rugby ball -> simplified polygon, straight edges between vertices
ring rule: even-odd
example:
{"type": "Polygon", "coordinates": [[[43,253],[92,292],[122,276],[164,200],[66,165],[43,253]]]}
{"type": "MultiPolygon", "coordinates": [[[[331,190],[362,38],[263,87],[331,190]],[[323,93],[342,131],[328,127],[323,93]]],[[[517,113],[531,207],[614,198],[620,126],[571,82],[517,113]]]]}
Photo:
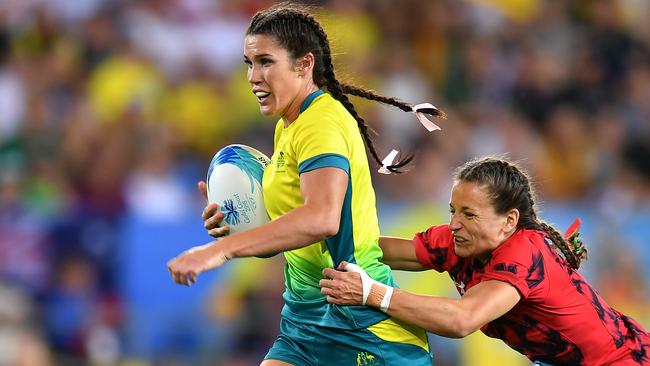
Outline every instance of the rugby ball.
{"type": "Polygon", "coordinates": [[[224,216],[222,224],[230,226],[230,234],[244,231],[258,226],[269,221],[269,217],[265,208],[262,193],[262,179],[265,167],[269,164],[269,159],[261,152],[249,146],[234,143],[223,148],[215,154],[209,166],[206,180],[208,199],[209,203],[217,203],[224,216]]]}

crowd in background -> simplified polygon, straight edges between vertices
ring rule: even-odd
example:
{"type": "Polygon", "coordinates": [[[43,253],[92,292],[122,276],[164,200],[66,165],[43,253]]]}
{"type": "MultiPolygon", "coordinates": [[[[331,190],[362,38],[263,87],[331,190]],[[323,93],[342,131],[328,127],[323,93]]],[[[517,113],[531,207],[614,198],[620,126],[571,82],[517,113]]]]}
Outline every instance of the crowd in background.
{"type": "MultiPolygon", "coordinates": [[[[246,79],[242,55],[244,33],[251,15],[272,2],[267,0],[7,0],[0,2],[0,365],[257,365],[277,333],[282,287],[282,259],[233,261],[201,287],[180,290],[163,286],[166,256],[208,240],[199,217],[204,204],[196,188],[214,152],[228,143],[246,143],[271,155],[274,120],[262,117],[246,79]],[[180,317],[190,302],[197,304],[191,321],[180,317]],[[175,301],[176,296],[190,296],[188,301],[175,301]]],[[[650,183],[650,19],[650,3],[644,0],[504,0],[334,0],[313,2],[331,40],[338,78],[414,103],[432,102],[447,112],[449,118],[438,121],[443,130],[428,134],[413,116],[353,99],[365,120],[380,134],[376,138],[381,155],[395,148],[418,155],[408,174],[374,177],[382,233],[408,235],[446,219],[452,171],[461,162],[478,155],[507,153],[530,171],[537,189],[542,216],[564,230],[575,216],[583,217],[585,242],[591,253],[584,272],[609,303],[650,328],[650,183]]],[[[437,365],[484,364],[514,352],[486,349],[484,340],[453,341],[430,337],[437,365]]],[[[429,272],[417,277],[396,277],[401,286],[426,292],[443,291],[439,274],[429,272]]]]}

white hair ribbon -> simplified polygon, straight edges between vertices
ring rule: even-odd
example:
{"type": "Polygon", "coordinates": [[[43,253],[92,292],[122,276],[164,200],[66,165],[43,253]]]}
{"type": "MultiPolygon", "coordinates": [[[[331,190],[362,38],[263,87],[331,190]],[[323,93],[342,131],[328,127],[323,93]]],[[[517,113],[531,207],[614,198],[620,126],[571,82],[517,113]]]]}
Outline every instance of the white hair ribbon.
{"type": "MultiPolygon", "coordinates": [[[[445,114],[436,107],[430,103],[422,103],[412,107],[412,111],[423,126],[430,132],[437,130],[441,130],[441,128],[430,120],[428,119],[426,115],[436,116],[445,118],[445,114]]],[[[398,150],[392,150],[382,161],[382,167],[377,171],[382,174],[391,174],[391,172],[388,168],[388,166],[392,165],[398,153],[398,150]]]]}
{"type": "Polygon", "coordinates": [[[441,128],[426,117],[425,114],[434,115],[439,115],[440,111],[436,107],[430,103],[423,103],[412,107],[412,113],[414,113],[422,125],[430,132],[437,130],[441,130],[441,128]]]}
{"type": "Polygon", "coordinates": [[[394,161],[396,157],[399,152],[398,150],[392,150],[382,161],[382,167],[379,168],[378,172],[382,174],[391,174],[391,172],[387,167],[393,164],[394,161]]]}

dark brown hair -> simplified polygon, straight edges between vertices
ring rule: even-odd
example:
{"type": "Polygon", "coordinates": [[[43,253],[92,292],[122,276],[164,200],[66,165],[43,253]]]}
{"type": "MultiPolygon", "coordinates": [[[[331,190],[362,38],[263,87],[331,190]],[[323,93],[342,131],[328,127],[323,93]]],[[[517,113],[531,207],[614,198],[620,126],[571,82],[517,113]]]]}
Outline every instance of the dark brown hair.
{"type": "MultiPolygon", "coordinates": [[[[274,37],[284,49],[286,49],[294,60],[305,55],[310,52],[314,55],[315,62],[313,72],[314,83],[320,88],[326,88],[331,95],[340,102],[355,119],[368,149],[376,162],[383,165],[369,134],[368,127],[363,119],[358,113],[346,94],[352,95],[394,106],[406,112],[412,112],[412,106],[395,98],[382,96],[370,90],[337,81],[332,61],[330,46],[327,35],[321,25],[309,12],[306,7],[292,3],[284,2],[273,6],[259,12],[254,15],[245,35],[269,35],[274,37]]],[[[391,172],[399,173],[401,168],[408,164],[413,158],[413,154],[408,154],[408,156],[387,167],[391,172]]],[[[444,112],[435,109],[432,115],[444,118],[444,112]]]]}
{"type": "Polygon", "coordinates": [[[513,163],[506,160],[493,157],[485,157],[470,161],[460,167],[456,173],[455,178],[458,181],[475,183],[485,188],[496,213],[503,214],[512,209],[518,209],[519,215],[518,228],[538,230],[546,232],[555,247],[567,261],[572,268],[578,269],[586,254],[586,250],[581,243],[579,245],[567,242],[559,232],[552,226],[538,219],[535,208],[534,193],[525,171],[513,163]]]}

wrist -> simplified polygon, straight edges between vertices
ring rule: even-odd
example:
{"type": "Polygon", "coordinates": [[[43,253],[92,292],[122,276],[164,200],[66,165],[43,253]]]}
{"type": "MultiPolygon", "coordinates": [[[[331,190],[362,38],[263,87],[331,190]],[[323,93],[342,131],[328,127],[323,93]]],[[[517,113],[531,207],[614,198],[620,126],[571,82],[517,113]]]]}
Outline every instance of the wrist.
{"type": "Polygon", "coordinates": [[[228,246],[222,244],[226,244],[224,240],[220,239],[221,240],[215,240],[199,247],[197,249],[201,251],[203,256],[206,260],[210,269],[214,267],[213,263],[223,263],[228,260],[232,258],[232,256],[228,250],[228,246]]]}
{"type": "Polygon", "coordinates": [[[371,288],[366,301],[366,305],[379,309],[383,299],[387,291],[387,287],[376,284],[372,284],[371,288]]]}
{"type": "Polygon", "coordinates": [[[348,263],[345,267],[346,271],[351,272],[356,272],[360,274],[363,294],[362,297],[362,304],[376,308],[384,312],[388,311],[394,288],[372,279],[362,268],[355,264],[348,263]]]}

